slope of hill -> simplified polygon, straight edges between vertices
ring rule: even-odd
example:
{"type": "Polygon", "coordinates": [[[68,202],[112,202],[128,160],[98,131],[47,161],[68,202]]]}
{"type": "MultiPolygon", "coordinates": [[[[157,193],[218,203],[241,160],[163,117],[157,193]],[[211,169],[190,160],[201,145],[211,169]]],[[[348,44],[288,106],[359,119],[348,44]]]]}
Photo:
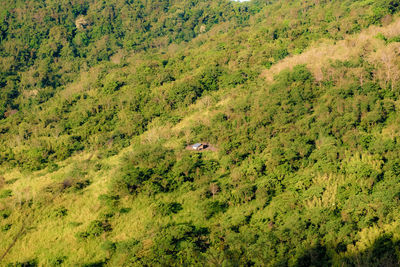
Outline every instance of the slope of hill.
{"type": "Polygon", "coordinates": [[[0,263],[15,266],[56,265],[101,266],[152,265],[388,266],[399,266],[399,216],[400,184],[398,125],[400,44],[397,14],[400,4],[396,1],[256,1],[240,3],[222,1],[128,1],[122,2],[68,1],[63,5],[53,2],[21,1],[5,2],[0,37],[2,119],[0,123],[0,263]],[[210,142],[216,149],[199,153],[184,149],[188,145],[200,141],[210,142]]]}

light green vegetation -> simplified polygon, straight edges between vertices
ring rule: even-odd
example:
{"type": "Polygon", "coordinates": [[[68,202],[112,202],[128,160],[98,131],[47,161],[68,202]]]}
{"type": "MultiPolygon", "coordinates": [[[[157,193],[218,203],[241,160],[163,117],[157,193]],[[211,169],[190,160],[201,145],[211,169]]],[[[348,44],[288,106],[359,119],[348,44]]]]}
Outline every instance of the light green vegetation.
{"type": "Polygon", "coordinates": [[[400,165],[399,157],[400,33],[397,13],[400,8],[400,1],[250,1],[244,4],[228,1],[102,1],[2,1],[0,37],[0,117],[0,265],[21,266],[215,266],[394,266],[399,265],[400,165]],[[217,149],[198,153],[184,148],[199,141],[209,142],[217,149]]]}

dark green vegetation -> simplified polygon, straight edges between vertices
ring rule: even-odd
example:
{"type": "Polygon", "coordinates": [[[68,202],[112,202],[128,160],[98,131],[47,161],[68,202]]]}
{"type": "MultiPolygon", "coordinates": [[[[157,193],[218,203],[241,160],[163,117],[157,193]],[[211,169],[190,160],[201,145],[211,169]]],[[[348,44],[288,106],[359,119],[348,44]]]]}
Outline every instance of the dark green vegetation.
{"type": "Polygon", "coordinates": [[[400,1],[324,1],[254,1],[243,3],[224,1],[2,1],[0,40],[0,263],[12,266],[58,265],[101,266],[206,265],[243,266],[396,266],[400,264],[400,182],[400,113],[400,43],[397,13],[400,9],[400,1]],[[217,149],[198,153],[186,150],[186,145],[205,140],[217,149]]]}

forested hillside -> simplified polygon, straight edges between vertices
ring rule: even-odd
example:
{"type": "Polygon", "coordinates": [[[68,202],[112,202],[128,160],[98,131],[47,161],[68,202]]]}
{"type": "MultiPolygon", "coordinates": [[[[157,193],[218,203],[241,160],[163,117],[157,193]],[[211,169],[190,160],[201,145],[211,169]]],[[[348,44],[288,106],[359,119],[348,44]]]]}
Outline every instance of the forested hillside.
{"type": "Polygon", "coordinates": [[[254,0],[248,2],[192,0],[158,1],[152,0],[118,1],[76,0],[68,1],[2,1],[0,22],[0,266],[322,266],[400,266],[400,138],[400,20],[398,16],[400,1],[254,0]],[[210,148],[200,152],[190,149],[190,144],[208,143],[210,148]]]}

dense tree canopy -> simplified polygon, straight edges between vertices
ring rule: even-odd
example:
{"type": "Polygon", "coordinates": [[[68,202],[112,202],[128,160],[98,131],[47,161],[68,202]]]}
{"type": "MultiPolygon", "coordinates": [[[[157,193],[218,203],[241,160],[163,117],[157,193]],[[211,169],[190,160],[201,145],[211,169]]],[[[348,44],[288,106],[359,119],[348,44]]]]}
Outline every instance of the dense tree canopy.
{"type": "Polygon", "coordinates": [[[151,266],[155,265],[222,266],[396,266],[400,264],[399,208],[400,194],[399,128],[400,70],[398,13],[400,1],[253,0],[248,2],[195,0],[191,1],[83,1],[15,1],[1,1],[0,23],[0,265],[21,266],[151,266]],[[205,141],[210,147],[202,152],[192,151],[189,145],[205,141]]]}

